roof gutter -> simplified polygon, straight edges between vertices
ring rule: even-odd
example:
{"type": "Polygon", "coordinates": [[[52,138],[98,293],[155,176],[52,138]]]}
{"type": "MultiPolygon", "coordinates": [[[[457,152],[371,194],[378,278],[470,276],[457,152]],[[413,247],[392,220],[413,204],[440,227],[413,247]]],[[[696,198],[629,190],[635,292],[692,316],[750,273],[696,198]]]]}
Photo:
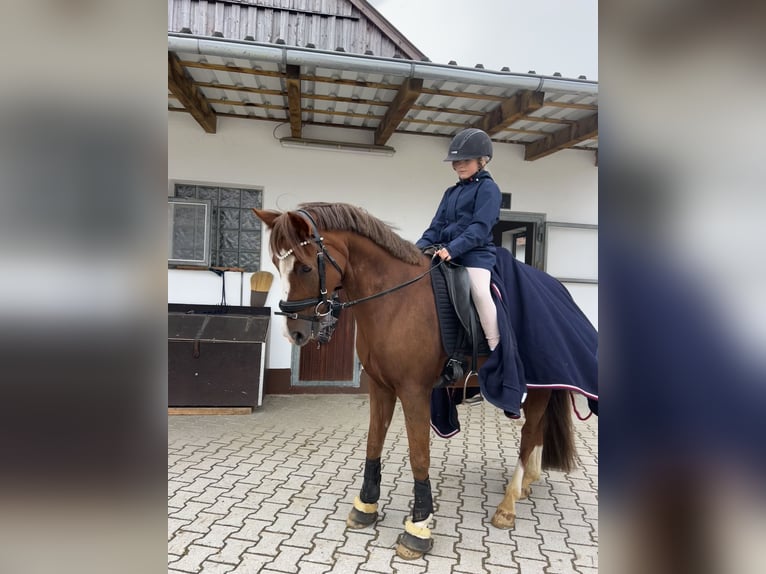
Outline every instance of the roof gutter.
{"type": "Polygon", "coordinates": [[[392,59],[365,55],[341,53],[314,49],[211,38],[196,37],[185,34],[176,36],[171,33],[168,37],[168,51],[236,59],[259,60],[286,65],[327,67],[359,72],[387,74],[408,77],[418,77],[426,80],[459,81],[501,88],[508,87],[542,91],[558,91],[588,95],[598,95],[598,82],[585,80],[565,79],[557,77],[492,71],[399,59],[392,59]]]}

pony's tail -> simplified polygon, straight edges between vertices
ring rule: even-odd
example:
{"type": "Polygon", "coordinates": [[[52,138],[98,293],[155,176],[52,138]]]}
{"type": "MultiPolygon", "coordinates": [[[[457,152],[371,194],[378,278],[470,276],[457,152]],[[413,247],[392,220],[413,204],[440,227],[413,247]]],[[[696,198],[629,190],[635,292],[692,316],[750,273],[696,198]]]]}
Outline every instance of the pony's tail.
{"type": "Polygon", "coordinates": [[[560,390],[552,390],[542,421],[543,427],[542,469],[553,469],[568,472],[576,468],[576,450],[574,442],[574,432],[572,424],[571,409],[569,397],[570,391],[560,390]]]}

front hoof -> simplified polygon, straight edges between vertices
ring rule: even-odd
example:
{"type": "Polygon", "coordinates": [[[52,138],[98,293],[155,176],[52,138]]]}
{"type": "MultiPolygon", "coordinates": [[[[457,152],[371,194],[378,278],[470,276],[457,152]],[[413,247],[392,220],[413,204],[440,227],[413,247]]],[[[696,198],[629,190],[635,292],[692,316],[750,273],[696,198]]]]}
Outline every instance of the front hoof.
{"type": "Polygon", "coordinates": [[[429,538],[425,539],[414,536],[407,532],[400,534],[397,540],[396,555],[405,560],[414,560],[420,558],[433,547],[433,539],[429,538]]]}
{"type": "Polygon", "coordinates": [[[502,510],[498,508],[495,513],[491,521],[492,525],[500,529],[509,529],[514,526],[515,518],[515,514],[502,510]]]}
{"type": "Polygon", "coordinates": [[[347,518],[346,524],[348,528],[355,529],[362,529],[368,527],[376,522],[378,515],[377,511],[369,513],[360,511],[353,507],[347,518]]]}

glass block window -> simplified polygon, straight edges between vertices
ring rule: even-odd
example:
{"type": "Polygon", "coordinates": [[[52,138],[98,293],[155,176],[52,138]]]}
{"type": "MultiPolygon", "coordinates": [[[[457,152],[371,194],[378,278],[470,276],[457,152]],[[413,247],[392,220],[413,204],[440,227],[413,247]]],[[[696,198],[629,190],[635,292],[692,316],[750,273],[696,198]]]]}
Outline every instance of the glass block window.
{"type": "Polygon", "coordinates": [[[170,264],[182,265],[209,266],[210,262],[210,232],[211,210],[210,202],[199,200],[175,198],[168,198],[168,233],[169,247],[168,260],[170,264]]]}
{"type": "Polygon", "coordinates": [[[260,267],[261,241],[261,223],[252,211],[252,208],[262,208],[262,190],[245,188],[210,186],[187,184],[175,184],[175,196],[179,198],[211,201],[211,217],[210,266],[240,267],[249,272],[259,271],[260,267]]]}

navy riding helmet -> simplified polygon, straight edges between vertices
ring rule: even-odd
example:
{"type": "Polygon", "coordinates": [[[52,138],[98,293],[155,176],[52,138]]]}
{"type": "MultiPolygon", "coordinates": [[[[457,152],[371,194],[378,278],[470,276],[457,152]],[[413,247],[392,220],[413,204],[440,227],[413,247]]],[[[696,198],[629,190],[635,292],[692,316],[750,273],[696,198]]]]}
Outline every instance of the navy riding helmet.
{"type": "Polygon", "coordinates": [[[474,159],[486,156],[492,158],[493,152],[492,143],[490,138],[487,133],[477,128],[468,128],[459,132],[453,138],[450,144],[448,154],[444,161],[453,161],[474,159]]]}

